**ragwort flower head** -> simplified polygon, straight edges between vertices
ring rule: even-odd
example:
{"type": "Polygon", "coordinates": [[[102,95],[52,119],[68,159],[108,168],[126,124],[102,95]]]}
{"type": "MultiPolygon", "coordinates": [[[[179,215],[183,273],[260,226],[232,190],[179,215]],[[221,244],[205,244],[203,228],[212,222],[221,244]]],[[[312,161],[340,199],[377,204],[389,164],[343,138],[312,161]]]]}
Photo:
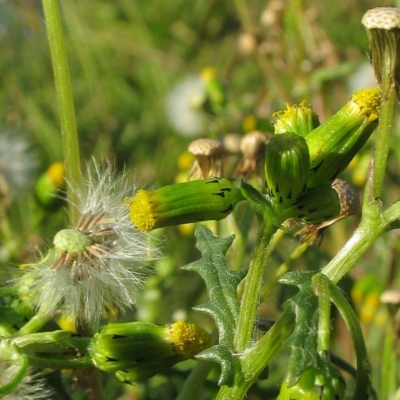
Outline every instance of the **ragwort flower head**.
{"type": "Polygon", "coordinates": [[[118,176],[110,163],[103,171],[95,162],[93,168],[88,167],[87,177],[84,182],[83,188],[77,189],[74,184],[69,183],[71,190],[75,191],[78,200],[75,205],[81,217],[75,227],[59,231],[55,236],[53,242],[54,246],[43,260],[36,264],[30,266],[30,270],[21,280],[23,287],[31,291],[32,301],[39,311],[51,314],[60,311],[66,316],[81,322],[98,322],[102,316],[108,318],[125,311],[133,306],[150,260],[158,256],[156,249],[150,245],[150,237],[134,228],[129,218],[129,209],[126,199],[134,194],[136,188],[127,185],[125,176],[118,176]]]}

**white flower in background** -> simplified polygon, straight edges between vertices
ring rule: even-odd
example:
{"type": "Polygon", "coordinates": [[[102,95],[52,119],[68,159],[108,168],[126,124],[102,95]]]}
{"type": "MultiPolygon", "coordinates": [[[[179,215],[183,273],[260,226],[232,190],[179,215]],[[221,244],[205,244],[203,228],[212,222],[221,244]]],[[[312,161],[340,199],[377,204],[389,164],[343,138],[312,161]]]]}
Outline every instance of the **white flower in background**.
{"type": "Polygon", "coordinates": [[[189,76],[177,84],[170,92],[167,97],[166,108],[167,115],[172,125],[176,131],[184,136],[192,137],[202,133],[207,117],[202,108],[207,96],[205,85],[200,75],[198,76],[189,76]]]}
{"type": "Polygon", "coordinates": [[[135,192],[135,187],[127,184],[125,176],[118,176],[110,164],[103,170],[95,162],[92,168],[88,167],[87,175],[82,188],[77,188],[72,184],[68,185],[77,194],[78,202],[74,205],[79,212],[80,218],[76,226],[59,231],[55,236],[53,242],[54,246],[40,262],[28,266],[28,270],[19,280],[20,292],[28,296],[40,313],[52,315],[59,311],[66,317],[79,322],[97,322],[103,317],[109,318],[132,307],[135,302],[150,260],[158,257],[157,251],[151,244],[150,236],[137,230],[130,222],[128,200],[135,192]]]}
{"type": "Polygon", "coordinates": [[[32,186],[32,173],[36,166],[36,159],[30,149],[30,146],[24,136],[8,133],[10,132],[2,132],[0,135],[0,196],[9,199],[13,199],[21,189],[32,186]]]}

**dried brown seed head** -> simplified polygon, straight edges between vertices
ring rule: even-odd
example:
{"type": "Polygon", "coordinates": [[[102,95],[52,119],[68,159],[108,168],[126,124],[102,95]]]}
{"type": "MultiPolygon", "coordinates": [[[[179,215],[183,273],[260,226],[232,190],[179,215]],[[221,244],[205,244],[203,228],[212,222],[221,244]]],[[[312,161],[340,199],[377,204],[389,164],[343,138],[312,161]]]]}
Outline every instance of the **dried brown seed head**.
{"type": "Polygon", "coordinates": [[[188,147],[188,151],[195,156],[196,160],[189,174],[189,178],[195,174],[199,177],[206,178],[215,176],[220,178],[222,175],[222,162],[224,150],[220,141],[212,139],[203,138],[192,141],[188,147]]]}

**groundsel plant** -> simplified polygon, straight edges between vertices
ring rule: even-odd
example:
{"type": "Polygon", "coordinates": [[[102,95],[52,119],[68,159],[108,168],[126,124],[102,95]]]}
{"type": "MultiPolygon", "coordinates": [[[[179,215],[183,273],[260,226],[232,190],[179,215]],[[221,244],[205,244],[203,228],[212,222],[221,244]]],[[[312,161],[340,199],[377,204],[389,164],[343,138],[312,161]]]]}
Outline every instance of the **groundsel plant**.
{"type": "MultiPolygon", "coordinates": [[[[285,109],[270,114],[274,132],[255,131],[241,137],[241,155],[228,153],[223,140],[204,138],[193,141],[188,147],[194,162],[186,182],[139,188],[127,180],[127,174],[117,172],[112,163],[89,162],[82,173],[72,96],[57,0],[42,0],[52,56],[62,131],[64,160],[57,177],[66,175],[66,202],[68,221],[55,235],[36,261],[21,263],[18,272],[0,288],[0,396],[32,396],[21,392],[30,375],[38,371],[55,393],[40,389],[49,398],[86,398],[90,400],[133,397],[129,390],[142,389],[142,399],[176,396],[179,400],[200,399],[239,400],[251,395],[254,399],[307,400],[377,399],[377,391],[385,398],[394,400],[400,384],[395,368],[399,296],[381,302],[392,306],[386,315],[387,335],[384,345],[385,376],[377,380],[371,367],[367,346],[359,318],[348,297],[338,284],[380,236],[400,227],[400,201],[385,205],[384,179],[392,127],[394,101],[399,92],[398,61],[400,14],[399,9],[383,8],[370,10],[363,19],[370,42],[371,59],[379,86],[356,91],[336,113],[323,121],[306,101],[287,105],[285,109]],[[162,259],[155,236],[183,224],[196,224],[195,237],[198,251],[182,269],[203,286],[205,293],[189,285],[178,287],[179,293],[191,292],[190,304],[201,322],[196,324],[160,311],[158,318],[167,322],[137,320],[134,307],[142,307],[140,293],[146,291],[150,300],[168,303],[169,289],[174,285],[175,259],[162,259]],[[360,221],[347,243],[332,256],[325,256],[322,267],[312,258],[302,258],[312,245],[321,243],[324,233],[338,221],[361,212],[360,221]],[[362,205],[359,195],[342,174],[371,138],[375,140],[362,205]],[[346,335],[351,338],[354,357],[344,360],[333,351],[332,307],[345,323],[346,335]],[[262,315],[260,302],[273,303],[276,291],[282,289],[284,300],[274,315],[262,315]],[[293,251],[288,252],[283,236],[290,237],[291,245],[301,237],[293,251]],[[164,384],[174,386],[173,395],[169,396],[164,384]],[[284,252],[275,258],[279,244],[284,244],[284,252]],[[274,258],[283,259],[277,267],[274,258]],[[201,312],[210,318],[202,320],[201,312]]],[[[213,69],[205,69],[201,77],[202,95],[195,107],[208,117],[228,119],[237,113],[236,105],[228,101],[213,69]]],[[[63,185],[38,185],[44,197],[47,186],[53,195],[63,185]]],[[[174,250],[183,253],[192,243],[180,239],[174,250]]],[[[183,132],[194,136],[205,130],[189,119],[197,125],[183,132]]],[[[172,99],[189,93],[180,89],[172,94],[172,99]]]]}

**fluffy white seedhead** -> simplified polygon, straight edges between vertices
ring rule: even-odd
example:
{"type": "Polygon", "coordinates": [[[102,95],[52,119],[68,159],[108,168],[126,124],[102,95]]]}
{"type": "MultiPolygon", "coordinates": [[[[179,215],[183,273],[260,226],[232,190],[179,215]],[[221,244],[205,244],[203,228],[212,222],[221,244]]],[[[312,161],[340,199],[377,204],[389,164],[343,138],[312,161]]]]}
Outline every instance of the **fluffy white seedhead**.
{"type": "Polygon", "coordinates": [[[190,76],[183,80],[174,87],[172,89],[168,95],[166,105],[166,109],[167,115],[172,125],[177,132],[184,136],[192,137],[200,134],[203,130],[206,117],[201,108],[206,96],[204,84],[199,76],[190,76]]]}
{"type": "Polygon", "coordinates": [[[368,29],[380,29],[389,30],[397,28],[400,28],[400,8],[384,7],[378,7],[367,11],[364,15],[362,19],[362,24],[368,29]]]}
{"type": "Polygon", "coordinates": [[[117,174],[110,164],[103,170],[95,163],[88,169],[83,188],[76,188],[72,183],[70,186],[77,196],[78,200],[74,205],[80,213],[80,219],[77,226],[58,232],[54,239],[54,246],[45,259],[33,266],[23,279],[33,294],[33,302],[41,312],[52,314],[60,310],[64,315],[82,322],[97,322],[102,318],[122,313],[134,305],[144,277],[148,272],[149,261],[159,256],[148,234],[139,231],[132,225],[129,215],[129,209],[126,199],[134,195],[135,186],[128,186],[125,177],[117,174]]]}

